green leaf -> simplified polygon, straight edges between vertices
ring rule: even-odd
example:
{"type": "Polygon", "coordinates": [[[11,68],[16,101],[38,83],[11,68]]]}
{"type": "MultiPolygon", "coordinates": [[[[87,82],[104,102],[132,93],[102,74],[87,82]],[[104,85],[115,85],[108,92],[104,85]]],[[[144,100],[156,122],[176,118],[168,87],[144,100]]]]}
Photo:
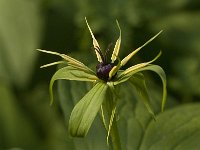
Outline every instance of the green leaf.
{"type": "Polygon", "coordinates": [[[162,81],[163,87],[163,94],[161,107],[161,111],[165,110],[164,109],[164,108],[166,101],[167,91],[166,87],[167,85],[166,80],[166,76],[164,71],[160,66],[156,65],[147,65],[147,66],[137,69],[133,70],[130,72],[126,74],[123,74],[123,72],[117,77],[118,79],[113,83],[116,85],[126,81],[133,75],[136,73],[143,71],[145,71],[149,70],[154,72],[158,74],[162,81]]]}
{"type": "Polygon", "coordinates": [[[86,135],[89,129],[97,114],[100,109],[100,107],[105,99],[106,99],[106,94],[108,87],[108,85],[104,83],[100,82],[98,82],[81,100],[77,103],[72,112],[70,117],[69,124],[69,131],[72,136],[75,136],[82,137],[86,135]]]}
{"type": "Polygon", "coordinates": [[[116,42],[113,52],[112,57],[111,58],[113,64],[116,59],[118,55],[120,49],[121,41],[121,31],[118,21],[116,20],[118,28],[119,28],[120,34],[120,35],[117,41],[116,42]]]}
{"type": "Polygon", "coordinates": [[[121,66],[124,66],[134,55],[144,47],[151,42],[158,36],[162,33],[162,30],[154,36],[141,46],[132,52],[121,61],[121,66]]]}
{"type": "MultiPolygon", "coordinates": [[[[161,103],[160,98],[161,96],[159,87],[154,85],[155,84],[151,82],[147,82],[149,83],[151,88],[147,89],[151,97],[150,102],[155,114],[156,114],[156,123],[152,118],[152,117],[147,111],[145,106],[141,100],[137,93],[137,89],[133,88],[131,84],[124,83],[114,87],[119,87],[119,91],[117,91],[119,95],[120,99],[118,102],[117,113],[116,115],[118,119],[118,124],[120,135],[122,145],[122,149],[127,150],[143,150],[139,148],[145,135],[148,128],[149,123],[152,122],[156,124],[159,120],[157,116],[158,113],[160,113],[160,105],[161,103]]],[[[166,105],[166,109],[173,106],[173,108],[176,101],[169,96],[168,97],[168,102],[166,105]]],[[[158,131],[159,133],[159,128],[158,131]]]]}
{"type": "Polygon", "coordinates": [[[49,88],[50,94],[51,105],[53,102],[53,85],[55,81],[61,79],[70,80],[83,81],[87,81],[94,82],[99,79],[93,74],[88,73],[81,70],[75,68],[71,66],[67,66],[67,67],[62,68],[57,71],[53,76],[50,82],[49,88]]]}
{"type": "Polygon", "coordinates": [[[157,116],[157,121],[155,122],[151,122],[148,126],[141,142],[141,146],[137,149],[148,150],[161,150],[159,149],[166,150],[174,149],[179,150],[186,150],[190,149],[192,150],[196,150],[200,149],[200,114],[200,104],[189,104],[181,106],[180,106],[164,112],[157,116]]]}
{"type": "Polygon", "coordinates": [[[133,75],[129,80],[132,85],[136,88],[137,92],[139,95],[141,100],[144,104],[148,111],[152,116],[154,119],[155,121],[155,118],[156,120],[155,115],[151,107],[150,100],[150,99],[146,85],[144,77],[145,76],[141,73],[137,73],[133,75]]]}
{"type": "MultiPolygon", "coordinates": [[[[93,87],[92,83],[88,82],[78,82],[62,80],[58,80],[58,93],[60,105],[62,110],[64,114],[65,125],[68,129],[70,115],[76,103],[93,87]]],[[[107,146],[106,141],[106,136],[107,132],[103,126],[101,118],[99,113],[92,124],[92,126],[89,131],[89,132],[86,137],[79,139],[81,138],[71,138],[71,137],[68,132],[64,132],[65,136],[65,143],[67,142],[66,141],[70,143],[75,146],[74,150],[101,150],[108,150],[109,147],[107,146]]]]}

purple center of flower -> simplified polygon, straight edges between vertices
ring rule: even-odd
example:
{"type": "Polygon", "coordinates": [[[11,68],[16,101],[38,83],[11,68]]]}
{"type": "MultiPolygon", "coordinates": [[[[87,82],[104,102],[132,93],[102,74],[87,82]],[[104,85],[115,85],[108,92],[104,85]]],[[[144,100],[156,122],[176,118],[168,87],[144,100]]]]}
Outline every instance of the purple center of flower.
{"type": "Polygon", "coordinates": [[[104,81],[108,81],[109,77],[109,73],[114,66],[114,64],[112,63],[105,64],[102,62],[100,63],[96,66],[96,73],[98,78],[104,80],[104,81]]]}
{"type": "Polygon", "coordinates": [[[107,55],[109,51],[109,47],[113,44],[109,44],[107,49],[104,55],[100,49],[100,47],[95,47],[96,52],[98,52],[102,60],[102,63],[101,61],[98,65],[97,63],[96,70],[96,74],[98,78],[107,82],[109,78],[109,74],[113,67],[114,67],[114,63],[109,63],[107,60],[107,55]]]}

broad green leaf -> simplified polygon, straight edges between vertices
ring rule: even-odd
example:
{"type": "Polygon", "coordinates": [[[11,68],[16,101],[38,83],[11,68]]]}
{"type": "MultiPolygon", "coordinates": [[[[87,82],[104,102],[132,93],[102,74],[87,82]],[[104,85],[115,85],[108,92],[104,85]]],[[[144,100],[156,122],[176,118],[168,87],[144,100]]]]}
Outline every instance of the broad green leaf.
{"type": "Polygon", "coordinates": [[[143,137],[143,139],[139,148],[137,149],[146,150],[161,150],[159,149],[166,150],[174,149],[177,150],[196,150],[200,149],[200,114],[200,104],[196,103],[197,104],[188,104],[173,108],[174,109],[168,110],[166,111],[157,116],[157,121],[155,122],[151,122],[148,126],[143,137]]]}
{"type": "Polygon", "coordinates": [[[156,65],[147,65],[147,66],[134,70],[133,70],[130,72],[126,74],[123,74],[123,72],[116,78],[118,78],[117,81],[114,82],[115,85],[119,84],[126,81],[133,75],[136,73],[143,71],[145,71],[149,70],[154,72],[158,74],[162,81],[163,87],[163,95],[162,99],[161,112],[162,110],[163,112],[166,101],[167,91],[166,87],[167,85],[166,80],[166,76],[164,71],[160,66],[156,65]]]}
{"type": "Polygon", "coordinates": [[[104,83],[100,82],[98,82],[80,101],[76,104],[71,114],[69,122],[69,131],[72,136],[82,137],[86,136],[86,135],[92,124],[103,102],[106,98],[106,94],[108,87],[108,85],[104,83]]]}
{"type": "Polygon", "coordinates": [[[133,75],[129,80],[132,85],[136,88],[137,92],[138,93],[141,100],[144,104],[148,111],[152,116],[154,119],[154,120],[156,119],[150,103],[150,99],[146,85],[144,75],[141,73],[137,73],[133,75]]]}
{"type": "Polygon", "coordinates": [[[33,50],[37,48],[41,41],[42,27],[43,21],[42,16],[40,9],[41,9],[40,2],[23,0],[0,0],[0,15],[1,13],[0,22],[0,78],[9,82],[15,84],[15,86],[21,88],[26,86],[30,79],[32,79],[32,75],[37,54],[33,50]]]}
{"type": "Polygon", "coordinates": [[[96,39],[95,38],[95,37],[87,21],[86,16],[85,19],[86,23],[91,35],[93,40],[93,44],[96,54],[97,58],[99,62],[102,62],[102,59],[100,55],[97,51],[96,48],[99,48],[100,50],[100,47],[96,39]]]}
{"type": "Polygon", "coordinates": [[[121,61],[121,66],[124,66],[134,55],[144,47],[151,42],[158,36],[162,33],[162,30],[150,39],[144,44],[132,52],[121,61]]]}
{"type": "MultiPolygon", "coordinates": [[[[118,102],[117,113],[116,115],[118,119],[118,124],[120,135],[123,150],[138,150],[144,138],[147,129],[150,122],[155,122],[155,126],[158,121],[157,114],[160,113],[160,105],[161,103],[160,98],[162,94],[160,94],[160,89],[157,85],[156,87],[153,82],[148,83],[148,85],[149,83],[151,88],[147,89],[151,97],[150,102],[153,110],[156,115],[156,122],[154,121],[152,117],[147,111],[145,106],[138,95],[138,93],[136,89],[132,87],[132,85],[128,82],[127,82],[114,87],[118,87],[118,91],[117,92],[119,95],[120,99],[118,102]]],[[[167,108],[174,106],[173,102],[176,102],[168,96],[168,102],[166,105],[167,108]]],[[[159,128],[158,131],[159,133],[159,128]]]]}
{"type": "MultiPolygon", "coordinates": [[[[58,93],[60,105],[62,110],[64,114],[65,121],[65,125],[68,129],[70,115],[76,103],[92,88],[93,84],[89,82],[78,82],[62,80],[58,80],[58,93]]],[[[109,147],[107,146],[106,142],[106,138],[107,132],[103,126],[102,120],[101,119],[100,114],[98,114],[93,123],[86,137],[82,138],[71,138],[68,132],[64,132],[65,136],[65,141],[67,141],[74,145],[74,149],[70,148],[73,150],[100,150],[108,150],[109,147]]]]}
{"type": "Polygon", "coordinates": [[[113,64],[116,59],[119,53],[121,42],[121,31],[118,21],[116,20],[117,25],[119,29],[120,33],[118,40],[116,42],[113,52],[111,59],[111,60],[113,64]]]}
{"type": "Polygon", "coordinates": [[[71,66],[67,66],[67,67],[62,68],[57,71],[53,76],[50,82],[49,88],[50,92],[50,96],[51,104],[53,103],[53,85],[55,81],[61,79],[70,80],[83,81],[87,81],[94,82],[99,79],[93,74],[88,73],[81,70],[75,68],[71,66]]]}

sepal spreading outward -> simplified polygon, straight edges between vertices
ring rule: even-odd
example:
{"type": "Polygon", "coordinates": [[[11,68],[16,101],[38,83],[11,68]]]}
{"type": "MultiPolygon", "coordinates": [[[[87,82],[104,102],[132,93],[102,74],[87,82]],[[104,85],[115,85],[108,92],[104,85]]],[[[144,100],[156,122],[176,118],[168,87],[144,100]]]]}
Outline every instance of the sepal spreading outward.
{"type": "Polygon", "coordinates": [[[88,23],[86,18],[85,18],[87,26],[92,37],[94,49],[99,62],[96,73],[84,64],[81,62],[67,55],[45,50],[38,49],[38,51],[59,56],[64,60],[55,62],[45,65],[41,66],[41,68],[59,64],[63,64],[68,65],[58,70],[53,76],[50,82],[49,91],[50,89],[51,105],[53,101],[53,86],[55,81],[61,79],[67,80],[86,81],[92,82],[94,86],[75,106],[71,114],[69,122],[69,131],[72,136],[77,136],[81,137],[85,136],[88,132],[96,116],[101,108],[102,120],[107,131],[108,131],[107,142],[112,128],[112,123],[115,118],[116,106],[117,100],[121,99],[117,95],[115,88],[118,85],[124,82],[129,82],[135,88],[138,93],[141,100],[144,104],[147,110],[152,116],[155,120],[155,115],[151,106],[148,91],[146,85],[144,75],[141,73],[144,71],[152,71],[159,75],[161,79],[163,87],[163,95],[162,100],[161,111],[163,111],[165,106],[167,93],[166,86],[166,78],[165,73],[161,67],[157,65],[151,64],[161,56],[161,51],[153,60],[135,65],[124,70],[120,70],[131,58],[145,46],[154,40],[162,31],[161,31],[141,46],[132,52],[127,56],[124,59],[120,60],[119,55],[118,57],[121,43],[121,30],[118,22],[116,20],[119,31],[119,37],[116,42],[114,48],[111,58],[108,63],[107,54],[108,50],[103,54],[97,41],[88,23]],[[103,103],[109,101],[109,103],[104,103],[110,105],[110,110],[107,109],[107,113],[111,116],[109,117],[104,117],[104,112],[103,103]]]}

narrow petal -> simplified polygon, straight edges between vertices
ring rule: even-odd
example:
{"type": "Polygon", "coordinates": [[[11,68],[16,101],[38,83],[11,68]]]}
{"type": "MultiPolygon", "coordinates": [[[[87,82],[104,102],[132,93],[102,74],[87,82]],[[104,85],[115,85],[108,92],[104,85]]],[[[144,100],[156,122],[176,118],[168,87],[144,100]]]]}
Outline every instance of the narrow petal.
{"type": "Polygon", "coordinates": [[[121,31],[118,21],[116,20],[117,25],[120,32],[120,34],[118,40],[116,42],[113,52],[111,59],[112,63],[114,63],[114,62],[117,58],[120,48],[121,42],[121,31]]]}
{"type": "Polygon", "coordinates": [[[84,137],[88,132],[98,112],[99,111],[104,99],[105,99],[107,90],[108,89],[108,85],[104,83],[100,82],[98,82],[81,100],[77,103],[72,112],[70,117],[69,124],[69,131],[71,135],[71,136],[84,137]]]}
{"type": "MultiPolygon", "coordinates": [[[[71,65],[72,66],[88,72],[90,73],[94,73],[93,71],[81,62],[65,54],[61,54],[57,52],[50,51],[38,49],[37,50],[41,52],[50,54],[59,56],[65,60],[66,62],[67,60],[68,65],[71,65]]],[[[59,64],[59,62],[55,62],[45,65],[41,66],[42,68],[50,66],[57,64],[59,64]]]]}
{"type": "Polygon", "coordinates": [[[102,62],[102,59],[100,55],[97,51],[96,48],[99,48],[100,50],[100,47],[96,39],[95,38],[95,37],[87,21],[86,17],[85,16],[85,20],[91,35],[93,40],[93,44],[96,54],[97,58],[99,62],[102,62]]]}
{"type": "Polygon", "coordinates": [[[135,50],[127,56],[121,61],[121,66],[124,66],[134,55],[144,47],[151,42],[158,36],[162,33],[162,30],[154,36],[144,44],[135,50]]]}
{"type": "Polygon", "coordinates": [[[55,65],[62,64],[66,63],[66,61],[59,61],[51,63],[44,65],[40,66],[40,68],[44,68],[55,65]]]}
{"type": "Polygon", "coordinates": [[[68,66],[60,69],[55,73],[51,79],[49,87],[50,95],[50,100],[51,100],[50,104],[54,103],[53,102],[53,86],[55,81],[61,79],[70,80],[83,81],[87,81],[94,82],[99,79],[93,74],[91,74],[75,68],[71,66],[68,66]]]}
{"type": "Polygon", "coordinates": [[[134,70],[147,66],[149,64],[154,62],[155,61],[161,56],[162,52],[160,51],[158,55],[152,60],[147,62],[138,64],[128,68],[122,73],[124,74],[128,74],[128,73],[133,71],[134,70]]]}
{"type": "Polygon", "coordinates": [[[121,66],[120,67],[121,61],[119,58],[119,56],[118,58],[117,56],[118,62],[117,66],[114,66],[109,73],[109,80],[117,73],[121,66]]]}
{"type": "Polygon", "coordinates": [[[136,72],[140,69],[150,64],[151,63],[152,63],[159,58],[162,53],[161,54],[161,50],[158,55],[152,60],[148,62],[137,64],[135,65],[130,67],[123,71],[118,73],[117,77],[117,81],[116,79],[115,84],[118,84],[126,81],[136,72]]]}

